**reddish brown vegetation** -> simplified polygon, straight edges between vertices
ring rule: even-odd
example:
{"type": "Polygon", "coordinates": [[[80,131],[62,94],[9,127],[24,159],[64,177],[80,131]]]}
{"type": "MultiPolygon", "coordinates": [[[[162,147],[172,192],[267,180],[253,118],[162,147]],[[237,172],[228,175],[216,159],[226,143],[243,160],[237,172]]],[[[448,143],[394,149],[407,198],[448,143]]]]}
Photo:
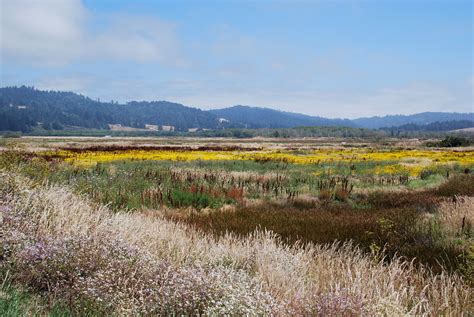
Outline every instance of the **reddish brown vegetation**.
{"type": "Polygon", "coordinates": [[[76,153],[101,151],[99,152],[118,152],[134,150],[151,151],[173,151],[178,152],[201,151],[260,151],[263,149],[260,147],[249,147],[234,145],[217,145],[195,146],[197,147],[179,145],[173,146],[174,145],[152,146],[136,146],[114,145],[93,145],[95,146],[81,147],[61,147],[60,150],[64,150],[76,153]]]}

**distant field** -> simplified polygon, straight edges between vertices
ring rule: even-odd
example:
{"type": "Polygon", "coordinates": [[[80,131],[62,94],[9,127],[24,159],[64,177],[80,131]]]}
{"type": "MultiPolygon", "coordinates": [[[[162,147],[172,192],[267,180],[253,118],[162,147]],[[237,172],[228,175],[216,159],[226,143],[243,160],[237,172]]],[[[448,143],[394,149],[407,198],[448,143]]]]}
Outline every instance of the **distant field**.
{"type": "Polygon", "coordinates": [[[288,139],[256,138],[249,139],[159,138],[40,138],[1,139],[0,168],[0,209],[3,215],[4,227],[1,273],[11,287],[3,291],[10,296],[23,296],[13,292],[20,288],[45,312],[59,310],[75,314],[169,314],[330,315],[458,315],[473,312],[472,294],[474,261],[474,147],[445,148],[427,147],[426,141],[391,138],[377,140],[328,138],[288,139]]]}

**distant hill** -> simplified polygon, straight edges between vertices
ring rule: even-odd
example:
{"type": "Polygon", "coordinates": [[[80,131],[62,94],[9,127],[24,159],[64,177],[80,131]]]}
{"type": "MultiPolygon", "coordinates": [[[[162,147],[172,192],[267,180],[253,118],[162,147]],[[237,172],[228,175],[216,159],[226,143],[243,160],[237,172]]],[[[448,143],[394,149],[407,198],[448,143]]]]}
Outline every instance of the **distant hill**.
{"type": "Polygon", "coordinates": [[[210,110],[210,112],[220,118],[224,118],[238,126],[248,128],[288,128],[300,126],[342,126],[351,127],[355,126],[354,123],[349,120],[343,119],[329,119],[288,112],[279,111],[271,109],[238,105],[229,108],[210,110]]]}
{"type": "Polygon", "coordinates": [[[120,104],[113,102],[99,102],[84,96],[69,92],[43,91],[23,86],[21,87],[12,87],[0,88],[0,130],[20,131],[27,132],[40,127],[48,130],[52,129],[57,130],[76,127],[100,129],[108,129],[110,124],[118,124],[133,128],[144,128],[148,125],[172,126],[177,130],[186,131],[190,128],[200,128],[215,129],[222,125],[213,114],[196,108],[187,107],[180,104],[165,101],[143,102],[130,102],[126,104],[120,104]]]}
{"type": "Polygon", "coordinates": [[[380,129],[387,131],[422,131],[433,132],[450,131],[466,129],[474,127],[474,121],[466,120],[453,120],[451,121],[438,121],[431,123],[422,125],[413,123],[406,124],[394,127],[386,127],[380,129]]]}
{"type": "Polygon", "coordinates": [[[383,127],[387,130],[400,126],[407,131],[423,131],[423,129],[434,129],[434,131],[447,131],[445,126],[449,126],[449,130],[461,129],[470,127],[470,122],[474,122],[474,113],[452,113],[428,112],[411,115],[401,115],[353,119],[331,119],[264,108],[245,106],[235,106],[227,108],[206,111],[167,101],[133,101],[123,104],[115,102],[103,102],[70,92],[52,91],[43,91],[30,87],[0,87],[0,131],[20,131],[24,132],[54,130],[96,129],[109,130],[111,125],[125,131],[129,130],[144,129],[171,131],[191,131],[211,129],[215,130],[233,128],[264,129],[275,129],[301,127],[305,126],[310,127],[344,127],[378,129],[383,127]],[[432,127],[421,127],[431,123],[432,127]]]}
{"type": "Polygon", "coordinates": [[[410,124],[424,125],[436,122],[451,121],[460,121],[465,120],[470,121],[474,121],[474,113],[460,113],[438,112],[425,112],[411,115],[389,115],[381,117],[374,117],[360,118],[352,120],[357,126],[366,128],[375,129],[385,127],[395,127],[410,124]]]}

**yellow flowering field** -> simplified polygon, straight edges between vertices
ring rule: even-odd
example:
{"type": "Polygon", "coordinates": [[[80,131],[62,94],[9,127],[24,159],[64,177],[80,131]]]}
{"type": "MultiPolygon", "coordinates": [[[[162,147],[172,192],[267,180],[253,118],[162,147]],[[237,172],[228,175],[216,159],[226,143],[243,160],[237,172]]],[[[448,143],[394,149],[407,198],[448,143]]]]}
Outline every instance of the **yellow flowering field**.
{"type": "Polygon", "coordinates": [[[185,161],[201,160],[206,161],[241,160],[268,161],[274,161],[298,164],[313,164],[317,165],[327,163],[394,162],[391,164],[378,166],[372,170],[374,174],[396,174],[406,172],[413,176],[418,175],[422,169],[430,166],[442,164],[457,163],[463,166],[469,166],[474,165],[474,151],[432,150],[421,149],[405,150],[379,150],[367,148],[340,149],[334,148],[321,148],[321,149],[299,152],[288,150],[234,151],[205,151],[189,150],[185,151],[167,150],[146,150],[142,149],[119,151],[75,151],[65,150],[44,152],[43,155],[58,157],[77,166],[87,167],[106,162],[128,160],[185,161]]]}
{"type": "Polygon", "coordinates": [[[183,151],[161,150],[138,150],[116,151],[111,152],[107,151],[94,151],[76,152],[64,150],[63,151],[51,152],[45,152],[45,156],[52,155],[57,156],[77,166],[92,166],[98,163],[102,163],[114,161],[129,160],[136,160],[177,161],[213,160],[236,160],[243,159],[241,154],[235,152],[219,151],[183,151]]]}

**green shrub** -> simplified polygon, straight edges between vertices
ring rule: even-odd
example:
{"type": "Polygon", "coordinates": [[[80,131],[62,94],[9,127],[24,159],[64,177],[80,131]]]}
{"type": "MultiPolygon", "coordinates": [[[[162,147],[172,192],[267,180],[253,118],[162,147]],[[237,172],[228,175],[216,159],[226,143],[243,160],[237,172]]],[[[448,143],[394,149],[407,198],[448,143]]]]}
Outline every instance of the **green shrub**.
{"type": "Polygon", "coordinates": [[[429,143],[428,146],[443,147],[455,147],[468,146],[472,144],[472,140],[469,139],[465,137],[457,136],[447,136],[442,140],[438,142],[433,143],[429,143]]]}
{"type": "Polygon", "coordinates": [[[436,174],[434,173],[436,172],[431,169],[425,169],[421,171],[420,175],[420,179],[425,180],[427,180],[430,176],[436,174]]]}
{"type": "Polygon", "coordinates": [[[213,200],[209,196],[205,194],[188,192],[180,190],[173,190],[171,198],[172,199],[171,204],[176,207],[183,207],[192,206],[196,208],[205,208],[211,206],[213,200]]]}

